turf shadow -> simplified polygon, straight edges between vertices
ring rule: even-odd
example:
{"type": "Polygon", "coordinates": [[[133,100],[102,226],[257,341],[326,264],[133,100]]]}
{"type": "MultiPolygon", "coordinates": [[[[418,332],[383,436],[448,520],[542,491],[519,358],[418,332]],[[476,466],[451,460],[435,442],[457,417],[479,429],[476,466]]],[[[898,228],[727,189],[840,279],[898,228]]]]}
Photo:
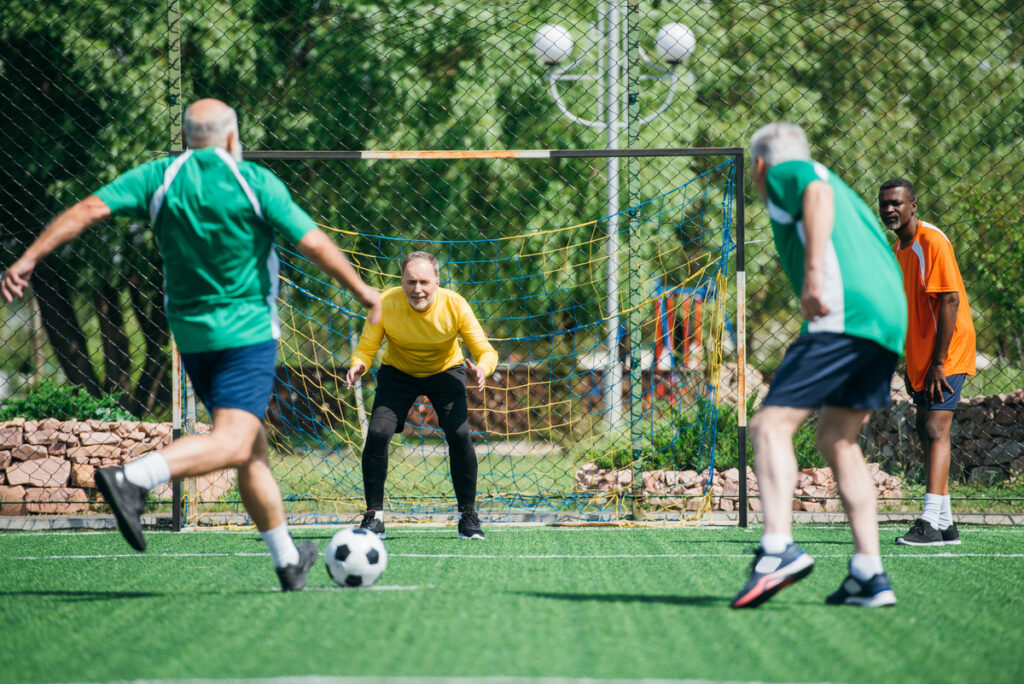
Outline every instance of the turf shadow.
{"type": "Polygon", "coordinates": [[[725,597],[715,596],[648,595],[640,594],[597,594],[575,593],[539,592],[520,591],[512,593],[524,596],[539,598],[582,602],[587,601],[618,603],[659,603],[673,605],[718,606],[728,604],[730,599],[725,597]]]}
{"type": "Polygon", "coordinates": [[[33,596],[54,597],[71,602],[98,601],[117,599],[152,598],[169,596],[167,593],[141,591],[137,592],[125,591],[99,591],[77,590],[26,590],[24,591],[10,591],[0,592],[0,596],[33,596]]]}

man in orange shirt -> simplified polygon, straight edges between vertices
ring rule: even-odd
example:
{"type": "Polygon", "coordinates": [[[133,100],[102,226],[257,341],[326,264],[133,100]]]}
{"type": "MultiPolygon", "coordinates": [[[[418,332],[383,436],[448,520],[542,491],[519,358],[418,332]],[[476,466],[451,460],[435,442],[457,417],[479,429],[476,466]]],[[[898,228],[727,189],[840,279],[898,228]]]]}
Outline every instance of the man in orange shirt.
{"type": "Polygon", "coordinates": [[[923,513],[906,534],[896,539],[896,544],[915,545],[960,544],[960,538],[951,512],[948,479],[950,460],[950,428],[965,377],[975,374],[975,334],[966,292],[950,241],[937,227],[918,219],[915,188],[908,180],[897,178],[882,183],[879,192],[879,211],[882,221],[898,238],[894,250],[902,272],[909,317],[906,344],[906,380],[917,408],[916,427],[926,455],[926,493],[923,513]]]}

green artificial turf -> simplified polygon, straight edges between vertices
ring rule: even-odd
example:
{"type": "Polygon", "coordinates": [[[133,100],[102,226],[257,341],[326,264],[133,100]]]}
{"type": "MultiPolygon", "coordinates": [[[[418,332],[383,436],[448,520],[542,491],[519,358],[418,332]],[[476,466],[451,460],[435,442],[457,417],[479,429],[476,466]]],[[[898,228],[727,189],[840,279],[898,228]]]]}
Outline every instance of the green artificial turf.
{"type": "MultiPolygon", "coordinates": [[[[0,616],[4,642],[0,682],[26,682],[327,676],[362,677],[463,677],[472,682],[490,677],[632,679],[644,678],[806,682],[1024,682],[1024,528],[963,528],[961,547],[901,548],[890,543],[904,528],[882,528],[883,559],[900,603],[894,608],[825,607],[823,600],[845,577],[851,538],[847,527],[796,527],[795,538],[817,561],[815,572],[756,610],[734,611],[727,605],[745,579],[759,528],[571,528],[486,526],[485,541],[458,541],[453,527],[392,527],[388,528],[389,567],[373,589],[335,589],[320,562],[314,567],[307,592],[281,594],[263,544],[256,532],[149,532],[147,553],[135,555],[116,533],[8,533],[0,537],[0,616]]],[[[294,529],[296,539],[313,539],[322,551],[336,527],[294,529]]]]}

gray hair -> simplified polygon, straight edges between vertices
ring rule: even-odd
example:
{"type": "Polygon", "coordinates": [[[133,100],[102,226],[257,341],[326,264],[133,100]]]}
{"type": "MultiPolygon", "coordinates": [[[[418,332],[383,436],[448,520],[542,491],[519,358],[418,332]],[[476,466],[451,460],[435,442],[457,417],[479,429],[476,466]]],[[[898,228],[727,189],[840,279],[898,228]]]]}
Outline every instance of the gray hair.
{"type": "Polygon", "coordinates": [[[415,251],[406,255],[401,262],[401,271],[404,275],[407,266],[411,261],[418,260],[424,260],[432,265],[436,275],[439,279],[440,271],[440,265],[438,260],[433,254],[423,251],[415,251]]]}
{"type": "Polygon", "coordinates": [[[805,134],[801,127],[791,122],[780,121],[768,124],[759,129],[751,136],[750,145],[750,154],[752,163],[758,157],[762,158],[769,167],[789,161],[807,161],[811,159],[808,142],[805,134]]]}
{"type": "Polygon", "coordinates": [[[192,115],[192,110],[190,106],[185,112],[183,129],[186,143],[190,148],[199,148],[213,146],[226,146],[227,138],[230,133],[235,132],[237,138],[238,126],[237,114],[234,109],[226,106],[225,110],[209,117],[198,119],[192,115]]]}

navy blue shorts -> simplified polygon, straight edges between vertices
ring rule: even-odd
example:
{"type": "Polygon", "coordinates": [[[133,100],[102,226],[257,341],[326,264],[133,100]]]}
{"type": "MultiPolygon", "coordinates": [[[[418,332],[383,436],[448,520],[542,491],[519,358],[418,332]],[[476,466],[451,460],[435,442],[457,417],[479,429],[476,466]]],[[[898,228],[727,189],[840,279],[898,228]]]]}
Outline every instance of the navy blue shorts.
{"type": "Polygon", "coordinates": [[[209,411],[222,408],[241,409],[251,413],[261,420],[265,417],[274,384],[277,346],[277,340],[270,340],[263,343],[208,352],[182,353],[181,359],[195,391],[209,411]]]}
{"type": "Polygon", "coordinates": [[[789,347],[776,373],[763,403],[767,405],[793,408],[816,409],[826,405],[857,410],[867,410],[885,407],[891,403],[890,387],[899,356],[873,341],[839,333],[811,333],[802,335],[789,347]]]}
{"type": "Polygon", "coordinates": [[[925,395],[925,391],[912,391],[911,394],[915,405],[931,410],[947,410],[951,411],[955,410],[961,398],[962,388],[967,374],[957,374],[946,376],[946,380],[953,389],[952,393],[942,389],[942,397],[941,401],[934,403],[929,402],[925,395]]]}

